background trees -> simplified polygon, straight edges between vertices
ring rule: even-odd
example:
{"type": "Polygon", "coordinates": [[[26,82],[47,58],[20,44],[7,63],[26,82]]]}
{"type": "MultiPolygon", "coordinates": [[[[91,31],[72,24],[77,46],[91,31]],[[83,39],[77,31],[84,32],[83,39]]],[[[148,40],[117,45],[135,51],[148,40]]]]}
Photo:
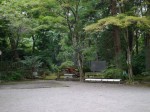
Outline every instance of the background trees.
{"type": "Polygon", "coordinates": [[[104,0],[75,0],[43,0],[42,2],[39,0],[20,0],[22,1],[14,0],[4,0],[0,2],[0,48],[3,52],[3,60],[9,60],[18,61],[24,59],[24,56],[29,56],[33,55],[40,56],[43,62],[43,66],[45,66],[52,70],[54,66],[56,67],[60,65],[65,62],[72,62],[79,69],[80,73],[80,80],[83,81],[84,77],[84,68],[90,67],[89,62],[97,60],[106,60],[109,65],[113,65],[117,68],[122,69],[127,72],[128,70],[129,78],[132,79],[133,74],[141,74],[142,72],[149,71],[150,67],[150,49],[150,40],[149,36],[150,28],[150,16],[149,1],[147,0],[104,0]]]}
{"type": "MultiPolygon", "coordinates": [[[[118,52],[120,52],[120,46],[119,48],[120,39],[118,36],[118,28],[121,28],[122,30],[123,35],[119,35],[122,36],[123,36],[126,43],[127,62],[128,70],[129,79],[131,80],[133,76],[132,63],[132,59],[133,49],[134,45],[136,46],[136,50],[138,53],[138,42],[136,33],[134,33],[138,30],[141,33],[145,31],[145,32],[149,32],[149,26],[150,26],[148,17],[143,17],[143,14],[147,12],[142,10],[145,9],[145,6],[142,5],[140,0],[140,6],[137,5],[136,1],[132,1],[134,5],[131,6],[127,4],[130,3],[126,1],[118,2],[119,3],[112,1],[112,14],[113,12],[114,14],[118,3],[119,6],[118,7],[119,11],[117,16],[115,17],[110,16],[110,17],[99,20],[98,23],[92,25],[87,27],[86,28],[87,31],[102,31],[106,29],[107,28],[111,27],[112,25],[118,27],[115,27],[115,31],[112,32],[116,33],[113,35],[115,39],[116,45],[115,49],[118,49],[118,52]],[[136,43],[135,45],[134,42],[135,34],[136,36],[136,43]],[[124,13],[126,15],[119,14],[120,13],[124,13]],[[135,6],[135,9],[131,9],[133,8],[133,6],[135,6]],[[121,7],[119,4],[123,5],[121,7]],[[117,5],[116,6],[113,6],[113,5],[117,5]],[[135,28],[136,30],[133,29],[135,28]],[[130,6],[130,10],[129,8],[130,6]],[[116,19],[117,18],[119,19],[116,19]]],[[[144,2],[143,0],[142,2],[144,2]]],[[[118,53],[117,55],[119,55],[118,53]]]]}

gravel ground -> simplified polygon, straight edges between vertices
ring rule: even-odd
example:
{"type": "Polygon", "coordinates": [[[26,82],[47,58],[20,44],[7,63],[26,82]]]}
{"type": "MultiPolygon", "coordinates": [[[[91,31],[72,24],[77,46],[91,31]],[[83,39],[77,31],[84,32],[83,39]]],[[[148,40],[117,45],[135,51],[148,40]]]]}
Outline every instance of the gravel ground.
{"type": "Polygon", "coordinates": [[[0,85],[0,112],[150,112],[150,88],[146,87],[139,87],[127,86],[120,84],[97,83],[85,83],[66,81],[27,81],[29,82],[14,83],[10,85],[11,84],[4,85],[0,85]]]}

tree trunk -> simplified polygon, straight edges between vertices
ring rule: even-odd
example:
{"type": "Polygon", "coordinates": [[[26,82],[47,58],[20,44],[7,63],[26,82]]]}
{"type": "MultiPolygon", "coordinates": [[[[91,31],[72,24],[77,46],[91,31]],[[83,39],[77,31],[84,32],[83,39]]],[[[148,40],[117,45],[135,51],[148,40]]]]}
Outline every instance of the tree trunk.
{"type": "Polygon", "coordinates": [[[121,54],[121,47],[119,33],[119,29],[117,27],[113,27],[115,28],[113,32],[114,42],[115,52],[115,56],[116,66],[119,68],[121,68],[121,63],[119,58],[121,54]]]}
{"type": "Polygon", "coordinates": [[[132,49],[130,47],[129,39],[130,41],[129,37],[130,39],[128,29],[126,29],[126,31],[124,35],[125,40],[127,44],[127,49],[126,47],[127,55],[127,61],[128,73],[128,77],[130,82],[134,81],[133,80],[133,75],[132,62],[132,49]]]}
{"type": "Polygon", "coordinates": [[[133,31],[131,27],[128,31],[128,38],[129,48],[131,52],[133,49],[133,31]]]}
{"type": "Polygon", "coordinates": [[[32,47],[32,53],[36,52],[35,51],[35,38],[36,37],[32,36],[32,42],[33,40],[32,47]]]}
{"type": "MultiPolygon", "coordinates": [[[[121,67],[121,63],[119,59],[119,57],[121,53],[121,47],[119,33],[119,28],[115,26],[113,26],[113,30],[114,29],[112,34],[113,34],[114,41],[115,53],[115,59],[116,65],[119,69],[121,67]]],[[[116,5],[116,3],[117,5],[116,0],[111,0],[111,15],[113,16],[117,14],[117,9],[116,5]]]]}
{"type": "Polygon", "coordinates": [[[61,0],[57,0],[58,2],[61,6],[65,13],[63,14],[65,14],[65,18],[69,29],[72,40],[72,42],[74,49],[74,53],[75,57],[77,60],[78,67],[80,75],[80,81],[83,81],[84,80],[83,75],[84,75],[83,72],[83,65],[82,56],[81,49],[79,43],[80,45],[80,38],[78,38],[82,36],[80,34],[79,36],[79,31],[80,33],[82,29],[81,28],[80,26],[79,28],[79,14],[78,12],[80,7],[79,6],[81,1],[79,0],[73,2],[69,1],[66,2],[61,0]],[[75,4],[71,4],[74,6],[66,7],[62,7],[62,3],[71,3],[69,2],[73,3],[72,2],[75,4]],[[72,14],[72,16],[69,15],[70,11],[72,14]]]}
{"type": "Polygon", "coordinates": [[[12,51],[13,55],[13,59],[14,61],[18,61],[19,59],[19,55],[17,50],[17,46],[15,40],[11,37],[9,37],[9,39],[12,51]]]}
{"type": "Polygon", "coordinates": [[[80,81],[83,82],[84,80],[83,66],[82,56],[79,46],[78,48],[78,43],[79,45],[76,35],[78,34],[73,34],[72,40],[75,51],[75,56],[77,60],[78,67],[80,76],[80,81]]]}
{"type": "Polygon", "coordinates": [[[136,54],[140,53],[139,52],[139,48],[138,35],[137,31],[136,29],[136,34],[135,38],[136,44],[136,54]]]}
{"type": "Polygon", "coordinates": [[[84,80],[83,65],[82,58],[80,52],[78,52],[78,64],[80,76],[80,82],[83,82],[84,80]]]}
{"type": "Polygon", "coordinates": [[[132,63],[132,54],[128,45],[127,52],[127,59],[128,73],[129,81],[132,81],[133,80],[133,76],[132,63]]]}

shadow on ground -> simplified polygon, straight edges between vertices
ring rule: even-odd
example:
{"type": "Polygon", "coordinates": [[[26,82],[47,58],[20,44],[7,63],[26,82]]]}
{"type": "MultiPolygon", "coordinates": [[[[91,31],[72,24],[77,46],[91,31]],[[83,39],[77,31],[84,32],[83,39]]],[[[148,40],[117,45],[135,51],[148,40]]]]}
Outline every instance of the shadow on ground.
{"type": "Polygon", "coordinates": [[[14,82],[4,83],[0,84],[0,89],[33,89],[44,88],[48,88],[63,87],[69,87],[61,83],[55,81],[49,80],[35,80],[33,81],[28,81],[18,82],[14,82]]]}

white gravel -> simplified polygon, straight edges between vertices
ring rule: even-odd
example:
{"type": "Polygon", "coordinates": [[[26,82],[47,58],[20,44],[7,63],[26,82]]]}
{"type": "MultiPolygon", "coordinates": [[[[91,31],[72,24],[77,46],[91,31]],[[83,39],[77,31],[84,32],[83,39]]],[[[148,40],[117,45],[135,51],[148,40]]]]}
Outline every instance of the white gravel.
{"type": "Polygon", "coordinates": [[[37,81],[30,83],[31,82],[25,83],[10,85],[0,85],[0,112],[150,112],[150,88],[146,87],[139,87],[127,86],[120,84],[95,83],[85,83],[66,81],[37,81]]]}

